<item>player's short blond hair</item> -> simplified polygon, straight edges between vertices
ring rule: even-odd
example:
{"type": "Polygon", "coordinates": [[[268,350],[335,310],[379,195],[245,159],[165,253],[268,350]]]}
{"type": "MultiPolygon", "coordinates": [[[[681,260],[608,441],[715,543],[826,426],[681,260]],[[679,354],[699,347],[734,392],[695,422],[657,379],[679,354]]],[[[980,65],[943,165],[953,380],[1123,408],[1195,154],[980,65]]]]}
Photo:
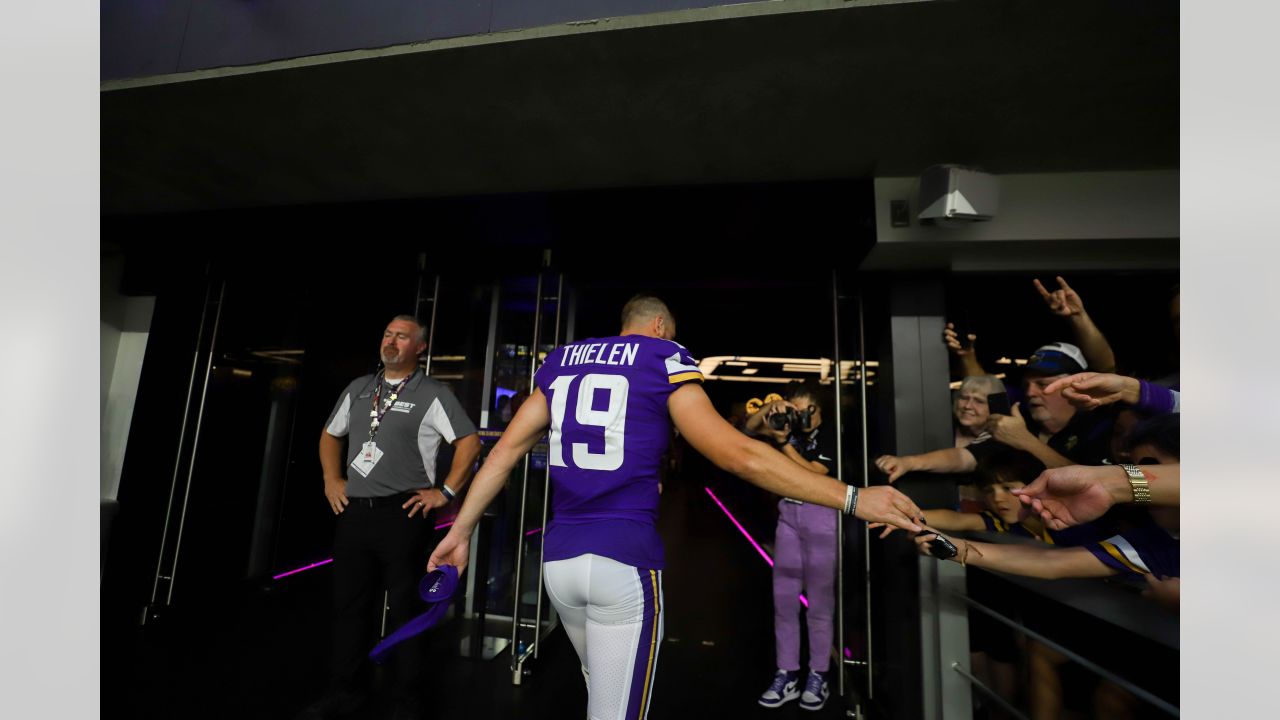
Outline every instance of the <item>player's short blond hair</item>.
{"type": "Polygon", "coordinates": [[[673,323],[674,319],[667,305],[660,299],[651,295],[639,294],[632,297],[624,306],[621,313],[621,325],[623,329],[642,324],[656,317],[661,316],[669,323],[673,323]]]}

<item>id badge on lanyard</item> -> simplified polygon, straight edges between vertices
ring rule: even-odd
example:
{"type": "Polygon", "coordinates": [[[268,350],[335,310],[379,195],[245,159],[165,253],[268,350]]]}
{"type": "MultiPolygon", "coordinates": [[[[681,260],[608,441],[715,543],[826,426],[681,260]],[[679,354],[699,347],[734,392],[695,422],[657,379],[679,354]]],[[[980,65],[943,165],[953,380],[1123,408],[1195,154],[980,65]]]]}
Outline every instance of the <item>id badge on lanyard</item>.
{"type": "Polygon", "coordinates": [[[350,467],[366,478],[385,453],[378,447],[374,439],[378,431],[383,418],[388,410],[395,404],[400,390],[404,388],[413,373],[408,376],[395,385],[386,399],[379,405],[384,380],[384,376],[380,372],[374,395],[370,413],[371,421],[368,441],[364,443],[350,467]]]}
{"type": "Polygon", "coordinates": [[[374,467],[384,454],[382,450],[377,447],[375,442],[371,440],[363,444],[363,446],[355,460],[351,463],[351,467],[363,477],[367,477],[374,467]]]}

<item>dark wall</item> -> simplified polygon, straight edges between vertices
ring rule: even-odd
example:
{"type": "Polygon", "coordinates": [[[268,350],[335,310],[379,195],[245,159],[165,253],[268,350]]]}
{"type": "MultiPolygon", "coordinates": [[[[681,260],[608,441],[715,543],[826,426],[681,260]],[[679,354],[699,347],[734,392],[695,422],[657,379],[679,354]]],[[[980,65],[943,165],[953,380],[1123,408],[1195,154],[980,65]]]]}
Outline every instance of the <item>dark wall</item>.
{"type": "MultiPolygon", "coordinates": [[[[1071,288],[1079,295],[1087,312],[1114,350],[1119,372],[1149,379],[1163,378],[1178,370],[1178,343],[1169,307],[1179,280],[1179,271],[1118,271],[1060,272],[1071,288]]],[[[1011,373],[1010,383],[1016,379],[1016,367],[995,363],[1000,357],[1026,358],[1040,346],[1054,341],[1077,342],[1066,319],[1051,314],[1032,283],[1037,278],[1050,291],[1058,289],[1054,272],[1034,273],[955,273],[946,279],[947,318],[965,333],[976,333],[978,358],[989,372],[1011,373]]]]}
{"type": "Polygon", "coordinates": [[[729,4],[710,0],[547,0],[539,3],[516,0],[277,0],[250,3],[236,0],[131,0],[101,4],[101,79],[108,80],[266,62],[290,58],[527,28],[572,21],[729,4]]]}
{"type": "Polygon", "coordinates": [[[121,481],[119,517],[113,526],[103,585],[104,611],[130,618],[149,600],[166,515],[182,504],[196,409],[183,413],[194,362],[201,382],[213,322],[219,325],[179,561],[174,603],[209,600],[264,577],[328,557],[333,519],[323,501],[317,450],[318,435],[341,390],[352,378],[375,369],[381,328],[393,315],[413,311],[422,254],[425,278],[443,277],[436,340],[443,354],[469,357],[456,391],[469,413],[478,418],[491,284],[501,278],[530,277],[541,264],[545,246],[580,294],[579,335],[616,333],[620,306],[635,291],[648,288],[667,294],[682,317],[681,338],[707,352],[823,354],[830,329],[829,298],[821,265],[790,267],[759,251],[796,235],[846,238],[839,247],[861,259],[871,194],[868,183],[829,183],[792,186],[629,191],[450,199],[103,218],[102,241],[121,248],[126,256],[121,292],[158,297],[121,481]],[[182,460],[177,496],[170,502],[175,463],[182,460]],[[189,424],[186,445],[177,447],[184,416],[189,424]],[[196,349],[202,316],[207,339],[196,349]]]}
{"type": "Polygon", "coordinates": [[[317,444],[319,433],[341,389],[353,378],[377,367],[377,347],[384,323],[399,312],[412,312],[417,275],[416,252],[385,250],[345,269],[331,257],[319,264],[302,249],[228,247],[201,258],[166,252],[156,243],[126,243],[126,292],[153,294],[157,297],[122,474],[119,517],[114,526],[103,582],[104,605],[128,615],[149,599],[166,517],[174,507],[167,546],[172,553],[178,529],[176,508],[187,505],[173,593],[175,604],[207,603],[273,571],[321,559],[331,536],[333,520],[322,499],[317,444]],[[205,387],[205,362],[212,364],[205,387]]]}

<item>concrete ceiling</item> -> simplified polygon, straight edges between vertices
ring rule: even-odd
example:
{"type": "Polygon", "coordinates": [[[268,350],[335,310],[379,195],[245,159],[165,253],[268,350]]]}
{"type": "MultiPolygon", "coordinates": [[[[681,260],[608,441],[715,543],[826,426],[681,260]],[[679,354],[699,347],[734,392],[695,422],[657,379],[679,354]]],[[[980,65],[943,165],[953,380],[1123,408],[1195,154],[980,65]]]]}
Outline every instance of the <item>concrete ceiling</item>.
{"type": "Polygon", "coordinates": [[[733,9],[631,19],[628,27],[608,23],[337,55],[317,61],[287,61],[230,73],[209,72],[103,85],[101,96],[102,208],[106,215],[497,193],[909,176],[938,161],[974,164],[996,173],[1171,168],[1178,166],[1178,9],[1175,3],[1117,3],[1112,0],[979,0],[861,5],[733,16],[733,9]]]}

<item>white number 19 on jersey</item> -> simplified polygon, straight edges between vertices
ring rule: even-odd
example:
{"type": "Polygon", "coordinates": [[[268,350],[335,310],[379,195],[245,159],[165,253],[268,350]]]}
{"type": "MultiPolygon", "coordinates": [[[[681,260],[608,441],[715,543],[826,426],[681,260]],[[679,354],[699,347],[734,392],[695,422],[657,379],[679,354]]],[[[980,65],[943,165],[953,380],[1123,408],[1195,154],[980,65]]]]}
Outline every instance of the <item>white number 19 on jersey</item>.
{"type": "MultiPolygon", "coordinates": [[[[572,443],[572,463],[582,469],[612,471],[623,465],[626,412],[629,384],[626,376],[607,374],[588,374],[583,376],[578,387],[575,415],[576,422],[581,425],[603,427],[605,446],[603,454],[590,452],[587,443],[572,443]],[[609,397],[605,410],[594,410],[592,404],[597,390],[607,390],[609,397]]],[[[550,465],[567,467],[562,446],[562,429],[570,390],[577,375],[565,375],[557,378],[549,387],[553,392],[551,400],[550,465]]]]}

